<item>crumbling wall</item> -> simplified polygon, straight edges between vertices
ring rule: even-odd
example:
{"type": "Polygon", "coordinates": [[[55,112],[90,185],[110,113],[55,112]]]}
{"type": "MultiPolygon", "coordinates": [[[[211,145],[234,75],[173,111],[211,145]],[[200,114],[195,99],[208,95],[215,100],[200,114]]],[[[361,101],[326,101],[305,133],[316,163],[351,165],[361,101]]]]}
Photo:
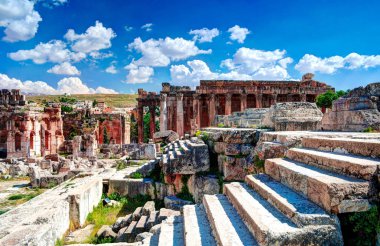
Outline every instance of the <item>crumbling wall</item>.
{"type": "Polygon", "coordinates": [[[380,82],[367,85],[366,87],[360,87],[353,90],[347,95],[333,102],[332,109],[323,116],[322,123],[322,128],[325,130],[352,131],[362,131],[369,128],[380,131],[380,114],[379,110],[380,104],[380,82]]]}

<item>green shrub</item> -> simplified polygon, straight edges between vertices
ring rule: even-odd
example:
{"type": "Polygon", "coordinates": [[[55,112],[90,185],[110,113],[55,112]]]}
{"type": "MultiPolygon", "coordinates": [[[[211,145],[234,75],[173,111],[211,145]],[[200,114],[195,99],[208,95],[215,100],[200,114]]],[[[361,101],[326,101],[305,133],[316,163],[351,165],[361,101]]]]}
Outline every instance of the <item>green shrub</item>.
{"type": "Polygon", "coordinates": [[[368,246],[376,244],[376,234],[380,232],[380,227],[379,210],[378,206],[373,206],[369,211],[363,212],[340,214],[340,222],[341,222],[344,241],[345,244],[348,245],[368,246]]]}
{"type": "Polygon", "coordinates": [[[363,131],[363,132],[370,133],[374,132],[374,129],[371,127],[367,127],[369,128],[365,128],[363,131]]]}
{"type": "Polygon", "coordinates": [[[219,123],[218,122],[217,127],[222,128],[226,127],[225,126],[223,123],[219,123]]]}
{"type": "Polygon", "coordinates": [[[258,155],[255,155],[254,160],[254,164],[256,168],[260,171],[263,171],[264,170],[265,160],[261,160],[258,155]]]}
{"type": "Polygon", "coordinates": [[[190,177],[190,175],[182,175],[181,180],[183,184],[182,189],[181,187],[181,192],[176,194],[177,197],[181,199],[190,201],[194,202],[194,199],[189,190],[187,183],[190,177]]]}
{"type": "Polygon", "coordinates": [[[138,172],[136,172],[132,173],[129,177],[129,178],[136,179],[142,179],[143,177],[143,175],[142,174],[138,172]]]}
{"type": "Polygon", "coordinates": [[[125,161],[121,160],[117,160],[116,163],[116,169],[119,170],[125,169],[127,167],[127,163],[125,161]]]}

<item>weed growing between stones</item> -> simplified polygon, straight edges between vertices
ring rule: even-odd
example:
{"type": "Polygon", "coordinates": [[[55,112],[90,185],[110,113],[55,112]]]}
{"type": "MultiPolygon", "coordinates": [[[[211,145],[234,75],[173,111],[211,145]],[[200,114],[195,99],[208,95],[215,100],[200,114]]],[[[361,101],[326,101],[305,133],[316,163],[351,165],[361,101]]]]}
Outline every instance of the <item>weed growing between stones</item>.
{"type": "Polygon", "coordinates": [[[258,155],[255,155],[254,160],[254,164],[257,170],[257,173],[264,172],[264,168],[265,160],[261,160],[258,155]]]}
{"type": "Polygon", "coordinates": [[[201,138],[206,144],[207,140],[208,142],[209,136],[206,132],[203,132],[199,130],[197,130],[195,134],[196,137],[201,138]]]}
{"type": "Polygon", "coordinates": [[[116,163],[116,168],[118,171],[126,168],[127,166],[126,162],[122,160],[117,160],[116,163]]]}
{"type": "MultiPolygon", "coordinates": [[[[149,196],[145,195],[138,195],[134,197],[130,198],[125,196],[121,196],[121,195],[117,193],[113,193],[108,196],[109,199],[114,200],[119,202],[119,204],[114,206],[108,206],[103,204],[102,200],[87,217],[84,227],[90,224],[94,224],[94,229],[90,236],[86,241],[80,243],[92,243],[96,244],[105,243],[110,243],[109,238],[104,239],[100,240],[96,236],[97,231],[101,228],[102,225],[111,225],[115,222],[118,217],[121,217],[133,212],[136,208],[144,205],[147,201],[151,200],[149,196]]],[[[103,198],[107,197],[103,194],[103,198]]]]}
{"type": "Polygon", "coordinates": [[[373,206],[369,211],[365,212],[350,213],[344,214],[340,214],[339,217],[341,223],[343,236],[345,245],[350,245],[365,246],[376,245],[376,236],[380,231],[379,206],[373,206]]]}
{"type": "Polygon", "coordinates": [[[129,178],[134,179],[142,179],[143,177],[143,175],[142,174],[138,172],[136,172],[132,173],[129,177],[129,178]]]}
{"type": "Polygon", "coordinates": [[[160,166],[158,165],[156,165],[154,169],[147,175],[147,178],[151,178],[154,182],[158,182],[165,183],[164,179],[164,175],[162,171],[160,166]]]}
{"type": "Polygon", "coordinates": [[[181,180],[183,184],[182,189],[181,187],[181,192],[177,193],[176,196],[177,197],[184,200],[192,201],[194,204],[194,199],[190,192],[187,184],[190,177],[190,175],[182,175],[181,180]]]}

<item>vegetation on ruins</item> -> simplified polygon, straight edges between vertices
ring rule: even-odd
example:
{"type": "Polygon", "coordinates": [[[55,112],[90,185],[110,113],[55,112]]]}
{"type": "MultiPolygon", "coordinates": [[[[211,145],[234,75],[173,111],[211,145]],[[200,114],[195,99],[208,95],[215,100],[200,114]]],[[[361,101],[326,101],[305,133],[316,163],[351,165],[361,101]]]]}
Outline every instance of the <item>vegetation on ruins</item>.
{"type": "MultiPolygon", "coordinates": [[[[103,201],[101,201],[87,217],[85,225],[94,224],[94,229],[90,236],[86,241],[80,243],[91,243],[95,244],[108,243],[113,242],[114,239],[110,239],[108,238],[104,239],[100,239],[96,237],[97,231],[104,225],[111,225],[115,222],[118,217],[121,217],[131,213],[138,207],[143,206],[147,201],[151,200],[149,196],[145,195],[138,195],[134,197],[130,198],[125,196],[121,196],[121,195],[117,193],[113,193],[108,195],[103,194],[103,199],[107,197],[112,200],[118,201],[120,203],[115,206],[108,206],[103,204],[103,201]]],[[[160,209],[162,206],[162,202],[156,202],[156,209],[160,209]]]]}
{"type": "Polygon", "coordinates": [[[340,214],[339,218],[342,226],[342,231],[345,244],[349,245],[368,246],[376,244],[376,234],[380,232],[379,206],[373,206],[369,211],[344,214],[340,214]]]}
{"type": "Polygon", "coordinates": [[[201,139],[205,142],[207,142],[209,138],[209,135],[205,132],[203,132],[199,130],[197,130],[195,134],[195,136],[201,139]]]}
{"type": "Polygon", "coordinates": [[[182,183],[183,184],[180,192],[176,194],[176,198],[177,197],[181,199],[186,200],[193,202],[194,202],[194,199],[191,193],[190,192],[187,184],[189,179],[191,175],[182,175],[181,179],[182,183]]]}
{"type": "Polygon", "coordinates": [[[73,112],[73,107],[65,105],[61,105],[61,111],[64,113],[68,113],[73,112]]]}
{"type": "Polygon", "coordinates": [[[136,172],[132,173],[129,177],[129,178],[136,179],[142,179],[143,177],[143,175],[142,174],[138,172],[136,172]]]}
{"type": "Polygon", "coordinates": [[[332,106],[332,102],[340,97],[341,97],[349,93],[342,90],[335,92],[331,90],[330,90],[326,92],[317,96],[316,101],[317,106],[323,108],[331,108],[332,106]]]}
{"type": "MultiPolygon", "coordinates": [[[[143,119],[143,142],[147,143],[149,141],[150,137],[150,114],[149,110],[144,114],[143,119]]],[[[159,122],[157,119],[155,122],[155,132],[156,132],[160,131],[159,126],[159,122]]],[[[159,117],[159,109],[160,108],[156,107],[155,112],[156,118],[159,117]]]]}
{"type": "Polygon", "coordinates": [[[259,156],[256,154],[254,157],[254,164],[257,170],[257,173],[262,172],[264,172],[264,168],[265,160],[261,160],[259,156]]]}
{"type": "Polygon", "coordinates": [[[107,130],[105,127],[103,130],[103,143],[105,144],[109,144],[110,140],[109,141],[107,130]]]}
{"type": "Polygon", "coordinates": [[[127,167],[127,163],[123,160],[116,160],[116,168],[118,171],[126,168],[127,167]]]}
{"type": "Polygon", "coordinates": [[[132,114],[131,113],[130,122],[130,141],[133,143],[137,143],[138,141],[138,130],[137,121],[134,115],[132,114]]]}

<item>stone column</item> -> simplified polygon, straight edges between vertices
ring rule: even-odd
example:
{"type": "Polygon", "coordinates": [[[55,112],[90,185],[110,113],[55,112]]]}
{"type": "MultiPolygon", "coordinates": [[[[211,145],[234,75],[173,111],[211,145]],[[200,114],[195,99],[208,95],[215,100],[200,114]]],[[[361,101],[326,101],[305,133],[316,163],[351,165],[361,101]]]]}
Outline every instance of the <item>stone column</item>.
{"type": "Polygon", "coordinates": [[[211,94],[209,98],[209,125],[212,126],[214,122],[216,111],[215,106],[216,108],[215,101],[215,94],[211,94]]]}
{"type": "Polygon", "coordinates": [[[167,116],[168,118],[167,112],[168,114],[167,105],[167,94],[161,94],[160,107],[160,131],[166,131],[167,129],[167,116]]]}
{"type": "Polygon", "coordinates": [[[287,102],[292,102],[293,101],[293,97],[292,94],[288,94],[287,97],[287,102]]]}
{"type": "Polygon", "coordinates": [[[197,130],[198,129],[200,128],[200,104],[199,97],[201,97],[197,94],[194,94],[193,97],[193,116],[195,120],[197,130]]]}
{"type": "Polygon", "coordinates": [[[256,97],[256,108],[262,108],[262,96],[263,98],[262,94],[257,94],[256,97]]]}
{"type": "Polygon", "coordinates": [[[180,93],[176,95],[177,105],[177,115],[176,124],[177,132],[180,137],[184,136],[184,120],[183,103],[183,95],[184,94],[180,93]]]}
{"type": "Polygon", "coordinates": [[[153,135],[155,132],[155,106],[149,106],[150,118],[150,139],[153,139],[153,135]]]}
{"type": "Polygon", "coordinates": [[[225,115],[231,115],[231,100],[232,96],[229,92],[228,94],[226,94],[225,110],[225,115]]]}
{"type": "Polygon", "coordinates": [[[277,102],[277,94],[273,94],[272,97],[273,104],[271,105],[275,105],[277,102]]]}
{"type": "Polygon", "coordinates": [[[247,95],[246,93],[242,93],[241,96],[241,111],[242,111],[246,110],[247,106],[247,95]]]}
{"type": "Polygon", "coordinates": [[[137,123],[138,125],[138,143],[143,143],[143,108],[142,106],[138,106],[138,111],[137,109],[138,115],[137,123]]]}
{"type": "Polygon", "coordinates": [[[302,102],[306,102],[306,94],[300,94],[301,103],[302,102]]]}

